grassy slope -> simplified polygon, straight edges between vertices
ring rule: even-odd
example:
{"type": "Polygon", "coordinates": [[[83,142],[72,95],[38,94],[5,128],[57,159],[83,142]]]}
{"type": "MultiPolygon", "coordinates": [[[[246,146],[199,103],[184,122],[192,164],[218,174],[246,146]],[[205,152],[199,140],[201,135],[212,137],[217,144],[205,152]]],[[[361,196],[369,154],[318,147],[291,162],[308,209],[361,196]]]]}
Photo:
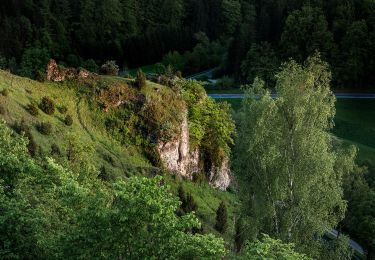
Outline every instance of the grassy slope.
{"type": "MultiPolygon", "coordinates": [[[[0,91],[8,88],[10,94],[6,97],[0,95],[0,105],[6,109],[6,114],[0,115],[10,126],[22,119],[29,125],[34,126],[40,122],[50,122],[53,126],[54,132],[49,136],[42,135],[32,126],[32,133],[37,144],[41,146],[46,156],[50,152],[52,144],[56,144],[63,149],[68,133],[74,133],[82,142],[94,145],[96,152],[94,160],[98,167],[104,166],[119,175],[128,174],[144,174],[143,170],[152,165],[144,158],[137,147],[123,147],[106,133],[102,120],[103,114],[101,109],[91,107],[87,101],[78,97],[75,90],[61,83],[41,83],[13,75],[0,70],[0,91]],[[69,108],[67,114],[72,115],[74,123],[71,127],[66,127],[63,121],[65,116],[57,110],[53,116],[46,115],[41,110],[36,118],[32,116],[24,109],[31,102],[39,103],[43,96],[49,96],[55,100],[57,107],[65,106],[69,108]],[[103,158],[106,153],[115,158],[116,163],[115,168],[103,158]]],[[[229,223],[228,231],[224,236],[229,248],[232,244],[234,232],[234,216],[238,203],[238,198],[233,194],[216,190],[207,185],[197,185],[191,182],[180,180],[171,176],[165,176],[166,180],[171,186],[173,192],[177,191],[178,186],[182,183],[186,191],[192,194],[198,205],[197,215],[201,218],[205,232],[216,232],[214,229],[216,210],[222,200],[228,205],[229,223]]],[[[151,99],[157,92],[172,90],[163,86],[148,82],[147,87],[141,91],[151,99]]],[[[130,81],[119,77],[102,77],[106,82],[123,81],[128,82],[130,81]]]]}
{"type": "Polygon", "coordinates": [[[98,167],[104,165],[114,171],[120,172],[135,167],[145,167],[149,166],[148,162],[140,154],[135,147],[129,147],[125,148],[121,146],[114,140],[106,134],[104,127],[94,122],[97,117],[96,112],[91,109],[85,100],[78,97],[75,91],[62,84],[56,83],[41,83],[9,74],[0,70],[0,89],[8,88],[9,92],[8,97],[1,97],[0,101],[2,105],[6,110],[6,114],[1,116],[10,126],[24,118],[27,125],[34,126],[40,122],[50,122],[53,126],[53,133],[48,136],[42,135],[32,127],[32,133],[38,145],[40,145],[45,154],[49,153],[52,144],[57,144],[62,150],[66,143],[66,137],[70,134],[74,134],[84,143],[93,145],[96,151],[94,160],[98,167]],[[47,115],[40,111],[38,116],[34,117],[27,112],[25,107],[32,102],[39,103],[43,96],[49,96],[55,101],[57,108],[65,106],[69,109],[67,113],[73,116],[73,126],[67,127],[63,122],[65,115],[60,113],[58,110],[51,116],[47,115]],[[106,162],[103,158],[107,153],[114,157],[118,167],[113,167],[106,162]]]}

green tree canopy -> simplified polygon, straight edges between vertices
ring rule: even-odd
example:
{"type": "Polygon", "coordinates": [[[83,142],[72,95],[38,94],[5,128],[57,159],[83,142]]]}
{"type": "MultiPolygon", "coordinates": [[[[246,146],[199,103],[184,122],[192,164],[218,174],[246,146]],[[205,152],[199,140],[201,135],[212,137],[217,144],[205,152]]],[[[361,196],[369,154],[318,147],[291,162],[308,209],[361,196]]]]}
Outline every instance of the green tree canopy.
{"type": "Polygon", "coordinates": [[[321,52],[324,57],[330,57],[331,52],[334,47],[333,36],[329,30],[327,21],[321,9],[317,7],[308,6],[302,7],[302,10],[297,10],[291,13],[287,18],[283,32],[281,36],[281,45],[284,52],[284,56],[293,58],[299,62],[301,62],[310,55],[317,51],[321,52]]]}
{"type": "MultiPolygon", "coordinates": [[[[307,60],[303,66],[291,61],[283,65],[281,72],[277,74],[276,88],[277,98],[273,99],[261,80],[256,78],[252,87],[247,88],[239,123],[239,129],[235,160],[235,172],[243,195],[245,212],[255,223],[258,231],[267,233],[288,242],[293,242],[299,245],[308,245],[316,235],[320,236],[343,219],[346,207],[343,197],[342,181],[344,173],[343,169],[336,167],[336,163],[342,159],[342,154],[338,152],[338,148],[332,145],[332,137],[329,131],[333,125],[333,118],[335,114],[335,98],[330,89],[330,83],[331,75],[326,64],[316,55],[307,60]]],[[[346,157],[346,163],[354,164],[353,158],[346,157]]]]}

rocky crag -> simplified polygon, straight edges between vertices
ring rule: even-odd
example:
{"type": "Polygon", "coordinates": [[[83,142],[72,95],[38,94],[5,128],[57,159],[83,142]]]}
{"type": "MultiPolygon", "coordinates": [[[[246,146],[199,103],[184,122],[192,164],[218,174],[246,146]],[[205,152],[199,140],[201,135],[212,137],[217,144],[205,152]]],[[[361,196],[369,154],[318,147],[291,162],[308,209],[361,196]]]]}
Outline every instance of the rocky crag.
{"type": "MultiPolygon", "coordinates": [[[[200,166],[200,160],[202,160],[201,152],[198,149],[190,150],[188,121],[186,113],[181,124],[181,134],[176,137],[173,141],[158,144],[158,150],[161,160],[166,168],[173,173],[180,175],[188,179],[193,179],[194,174],[204,170],[200,166]]],[[[212,186],[221,190],[226,190],[231,182],[231,173],[229,165],[229,159],[225,157],[220,166],[210,165],[210,171],[205,173],[209,182],[212,186]]]]}

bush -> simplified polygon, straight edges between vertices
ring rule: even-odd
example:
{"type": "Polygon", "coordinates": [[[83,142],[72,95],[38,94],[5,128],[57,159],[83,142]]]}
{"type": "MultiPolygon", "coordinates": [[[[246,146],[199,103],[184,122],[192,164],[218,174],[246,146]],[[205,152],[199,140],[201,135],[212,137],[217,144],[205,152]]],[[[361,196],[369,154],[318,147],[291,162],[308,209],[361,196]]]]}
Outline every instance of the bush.
{"type": "Polygon", "coordinates": [[[61,106],[59,109],[59,111],[62,115],[63,114],[67,113],[68,109],[66,106],[61,106]]]}
{"type": "Polygon", "coordinates": [[[99,179],[106,182],[107,181],[109,181],[110,177],[109,179],[109,175],[105,167],[106,166],[102,166],[100,169],[100,174],[99,172],[98,179],[99,179]]]}
{"type": "Polygon", "coordinates": [[[228,224],[227,223],[227,208],[224,202],[221,202],[216,212],[216,221],[215,228],[218,232],[223,233],[225,233],[227,229],[228,224]]]}
{"type": "Polygon", "coordinates": [[[198,206],[195,201],[193,197],[189,192],[186,197],[186,208],[184,209],[185,213],[189,213],[197,210],[198,208],[198,206]]]}
{"type": "Polygon", "coordinates": [[[20,122],[16,122],[13,126],[14,131],[19,134],[24,134],[30,132],[30,129],[29,124],[28,126],[23,118],[20,122]]]}
{"type": "Polygon", "coordinates": [[[115,158],[111,155],[107,153],[108,154],[104,154],[103,156],[103,159],[106,161],[114,167],[116,167],[116,165],[115,158]]]}
{"type": "Polygon", "coordinates": [[[0,105],[0,114],[3,115],[6,113],[6,110],[3,105],[0,105]]]}
{"type": "Polygon", "coordinates": [[[39,106],[40,109],[45,113],[49,115],[53,115],[55,111],[55,104],[53,100],[49,97],[45,96],[47,97],[43,97],[41,102],[39,106]]]}
{"type": "Polygon", "coordinates": [[[30,103],[32,104],[27,105],[26,109],[31,115],[36,116],[39,114],[39,111],[37,107],[34,103],[30,103]]]}
{"type": "Polygon", "coordinates": [[[73,124],[73,119],[71,115],[68,115],[66,116],[64,121],[65,125],[70,126],[73,124]]]}
{"type": "Polygon", "coordinates": [[[37,70],[35,73],[35,79],[40,82],[45,82],[47,79],[47,75],[45,71],[41,70],[37,70]]]}
{"type": "Polygon", "coordinates": [[[50,135],[52,132],[52,127],[51,123],[47,122],[44,122],[40,123],[37,127],[37,129],[41,134],[46,135],[50,135]]]}
{"type": "Polygon", "coordinates": [[[193,176],[193,182],[199,184],[201,184],[207,181],[207,178],[204,172],[196,172],[198,173],[194,173],[193,176]]]}
{"type": "Polygon", "coordinates": [[[3,89],[1,92],[1,94],[5,97],[7,97],[9,94],[9,90],[7,89],[3,89]]]}
{"type": "Polygon", "coordinates": [[[146,84],[146,77],[143,71],[141,70],[142,69],[138,70],[136,79],[135,80],[135,86],[140,89],[143,88],[146,84]]]}
{"type": "Polygon", "coordinates": [[[105,75],[109,75],[116,76],[118,75],[119,69],[118,65],[116,65],[116,62],[112,60],[113,61],[108,61],[104,64],[101,67],[101,73],[105,75]]]}
{"type": "Polygon", "coordinates": [[[84,61],[82,65],[82,67],[88,70],[88,71],[97,73],[99,69],[99,67],[93,59],[89,59],[89,60],[84,61]]]}
{"type": "Polygon", "coordinates": [[[54,143],[54,144],[51,145],[51,155],[61,155],[61,151],[59,146],[58,145],[54,143]]]}
{"type": "Polygon", "coordinates": [[[38,146],[34,139],[33,135],[32,135],[31,131],[29,131],[25,133],[25,136],[28,138],[29,142],[27,146],[28,151],[31,156],[34,157],[35,157],[35,154],[36,156],[38,150],[38,146]]]}

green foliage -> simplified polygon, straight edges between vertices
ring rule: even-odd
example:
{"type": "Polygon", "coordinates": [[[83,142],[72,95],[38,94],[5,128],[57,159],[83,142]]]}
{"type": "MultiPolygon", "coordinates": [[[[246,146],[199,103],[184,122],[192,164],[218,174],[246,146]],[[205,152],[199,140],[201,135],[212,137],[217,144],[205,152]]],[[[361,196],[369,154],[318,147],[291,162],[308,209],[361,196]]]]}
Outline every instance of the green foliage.
{"type": "Polygon", "coordinates": [[[118,66],[114,60],[110,60],[112,61],[108,61],[101,66],[101,68],[100,72],[105,75],[117,76],[119,71],[119,67],[118,66]]]}
{"type": "Polygon", "coordinates": [[[92,206],[83,211],[77,226],[78,230],[74,230],[72,236],[68,235],[66,247],[70,248],[72,243],[76,245],[77,251],[69,250],[71,257],[91,258],[99,251],[104,257],[115,258],[119,256],[141,258],[156,257],[161,258],[172,257],[193,256],[197,255],[209,257],[217,256],[224,252],[224,248],[220,248],[220,241],[211,236],[201,236],[185,233],[186,229],[199,225],[197,219],[192,215],[186,215],[181,218],[174,215],[178,205],[178,201],[170,196],[165,186],[160,186],[161,178],[149,179],[130,178],[127,182],[120,181],[113,184],[110,193],[104,197],[105,193],[90,197],[88,201],[92,206]],[[203,245],[212,243],[210,254],[203,245]],[[99,226],[102,232],[96,231],[99,226]],[[108,201],[113,201],[109,207],[108,201]],[[85,236],[76,236],[79,234],[85,234],[85,236]],[[98,210],[101,214],[95,214],[98,210]],[[198,251],[193,250],[194,246],[198,251]],[[138,236],[133,236],[134,232],[138,236]]]}
{"type": "Polygon", "coordinates": [[[65,125],[70,126],[73,124],[73,119],[71,115],[66,115],[65,119],[64,120],[65,125]]]}
{"type": "Polygon", "coordinates": [[[82,65],[82,67],[86,69],[91,72],[97,73],[99,71],[99,67],[93,59],[89,59],[85,61],[84,61],[82,65]]]}
{"type": "MultiPolygon", "coordinates": [[[[348,201],[348,211],[344,221],[345,228],[348,228],[349,232],[359,239],[359,240],[367,249],[370,256],[375,252],[375,233],[374,229],[375,225],[375,213],[374,206],[375,192],[373,188],[371,188],[365,178],[366,174],[369,170],[367,167],[351,167],[351,165],[344,165],[347,172],[351,173],[345,180],[345,197],[348,201]]],[[[350,152],[347,156],[351,156],[350,152]]]]}
{"type": "Polygon", "coordinates": [[[198,220],[192,213],[179,217],[175,213],[179,205],[178,199],[172,196],[160,177],[150,179],[142,178],[131,178],[125,181],[121,180],[105,185],[93,178],[88,178],[80,181],[77,175],[63,168],[50,159],[36,163],[27,155],[26,142],[22,137],[14,136],[4,123],[0,123],[0,166],[2,171],[0,186],[0,238],[4,243],[0,250],[1,258],[94,258],[99,255],[104,258],[175,258],[179,259],[218,258],[226,255],[223,240],[212,235],[195,235],[186,231],[201,225],[198,220]]]}
{"type": "Polygon", "coordinates": [[[39,108],[45,113],[49,115],[53,115],[55,112],[55,103],[50,97],[46,96],[44,97],[43,97],[39,105],[39,108]]]}
{"type": "Polygon", "coordinates": [[[6,88],[2,90],[1,93],[2,96],[7,97],[9,94],[9,90],[6,88]]]}
{"type": "Polygon", "coordinates": [[[162,142],[166,142],[171,140],[178,135],[181,131],[181,124],[183,120],[184,113],[186,109],[183,100],[179,97],[172,91],[161,91],[147,100],[142,109],[141,114],[147,133],[147,135],[153,144],[157,141],[162,142]]]}
{"type": "Polygon", "coordinates": [[[247,243],[244,250],[244,254],[243,259],[256,260],[265,259],[269,260],[273,259],[288,260],[306,260],[311,259],[303,254],[301,254],[295,251],[295,246],[292,244],[285,244],[280,240],[271,238],[267,235],[263,235],[262,239],[252,243],[247,243]]]}
{"type": "Polygon", "coordinates": [[[229,104],[223,103],[217,103],[206,95],[204,88],[197,82],[192,81],[179,81],[182,91],[182,96],[188,105],[189,111],[189,126],[190,144],[193,149],[200,147],[209,154],[212,162],[216,165],[220,165],[220,163],[224,157],[229,155],[230,151],[230,145],[233,144],[233,138],[235,130],[234,120],[231,117],[229,104]]]}
{"type": "Polygon", "coordinates": [[[38,107],[34,104],[36,103],[29,103],[31,104],[27,105],[26,110],[33,116],[38,116],[39,112],[38,107]]]}
{"type": "Polygon", "coordinates": [[[38,46],[34,47],[31,47],[25,50],[25,51],[22,56],[20,67],[20,74],[23,76],[35,79],[38,75],[44,71],[47,63],[50,58],[50,56],[49,51],[45,48],[38,46]]]}
{"type": "Polygon", "coordinates": [[[331,241],[321,241],[322,247],[321,254],[320,258],[323,259],[323,258],[335,260],[349,260],[353,259],[354,250],[350,247],[349,237],[340,234],[339,236],[331,241]]]}
{"type": "Polygon", "coordinates": [[[329,57],[330,53],[334,46],[333,36],[328,28],[328,24],[322,10],[320,8],[307,5],[300,10],[295,11],[288,16],[283,33],[281,37],[281,43],[286,57],[291,57],[301,62],[309,56],[314,54],[314,52],[318,51],[323,54],[324,57],[329,57]]]}
{"type": "MultiPolygon", "coordinates": [[[[186,61],[185,60],[184,56],[179,53],[180,52],[175,51],[174,52],[170,52],[163,57],[162,62],[163,65],[166,66],[170,65],[177,70],[184,70],[186,61]]],[[[165,69],[161,68],[161,74],[164,74],[165,69]]]]}
{"type": "Polygon", "coordinates": [[[274,100],[264,86],[264,82],[259,79],[255,80],[252,88],[247,89],[239,122],[240,126],[235,156],[235,170],[246,205],[244,213],[251,216],[257,230],[262,230],[275,237],[308,247],[313,236],[322,236],[328,229],[333,227],[343,219],[346,207],[346,203],[343,198],[343,180],[345,172],[342,167],[337,169],[336,165],[344,164],[353,165],[354,159],[339,153],[338,147],[332,147],[332,137],[329,131],[333,125],[332,121],[335,113],[335,98],[330,89],[330,82],[331,76],[326,63],[321,61],[318,55],[309,58],[304,66],[299,65],[294,61],[284,64],[281,72],[277,74],[276,90],[278,98],[274,100]]]}
{"type": "Polygon", "coordinates": [[[135,81],[135,86],[139,89],[141,89],[146,86],[146,76],[142,70],[140,70],[142,69],[138,70],[137,75],[135,81]]]}
{"type": "Polygon", "coordinates": [[[55,155],[60,156],[61,154],[61,150],[59,146],[55,143],[51,145],[51,155],[55,155]]]}
{"type": "Polygon", "coordinates": [[[53,131],[52,124],[48,122],[41,122],[41,123],[37,125],[37,129],[41,134],[46,135],[50,135],[52,132],[53,131]]]}
{"type": "Polygon", "coordinates": [[[23,176],[29,172],[27,171],[33,171],[35,167],[34,163],[30,160],[27,154],[27,141],[24,137],[16,135],[6,126],[4,121],[0,121],[0,172],[2,173],[0,177],[1,183],[3,189],[2,192],[10,192],[14,188],[18,181],[19,176],[23,176]]]}
{"type": "Polygon", "coordinates": [[[176,212],[180,215],[184,215],[193,212],[197,211],[198,206],[195,201],[192,195],[189,193],[186,194],[184,189],[181,185],[178,187],[177,194],[181,203],[179,210],[176,212]]]}
{"type": "Polygon", "coordinates": [[[348,28],[343,38],[343,49],[348,50],[341,54],[341,60],[343,60],[343,64],[338,64],[338,71],[342,77],[338,78],[338,80],[341,84],[343,82],[355,86],[359,87],[363,86],[363,79],[366,78],[365,72],[368,61],[369,49],[370,44],[369,39],[369,30],[365,20],[361,20],[352,23],[348,28]]]}
{"type": "Polygon", "coordinates": [[[5,115],[6,113],[6,109],[1,103],[0,105],[0,115],[5,115]]]}
{"type": "Polygon", "coordinates": [[[275,81],[274,76],[279,67],[280,63],[276,54],[271,45],[267,42],[263,42],[259,44],[254,43],[251,47],[246,56],[245,60],[242,62],[241,69],[243,77],[249,82],[253,82],[256,77],[260,77],[266,82],[268,86],[273,86],[275,81]]]}
{"type": "Polygon", "coordinates": [[[59,108],[59,112],[62,114],[66,114],[68,112],[68,108],[66,106],[62,106],[59,108]]]}
{"type": "Polygon", "coordinates": [[[225,233],[227,229],[228,225],[227,220],[228,222],[228,217],[227,208],[224,202],[221,202],[216,212],[216,220],[215,229],[221,233],[225,233]]]}

